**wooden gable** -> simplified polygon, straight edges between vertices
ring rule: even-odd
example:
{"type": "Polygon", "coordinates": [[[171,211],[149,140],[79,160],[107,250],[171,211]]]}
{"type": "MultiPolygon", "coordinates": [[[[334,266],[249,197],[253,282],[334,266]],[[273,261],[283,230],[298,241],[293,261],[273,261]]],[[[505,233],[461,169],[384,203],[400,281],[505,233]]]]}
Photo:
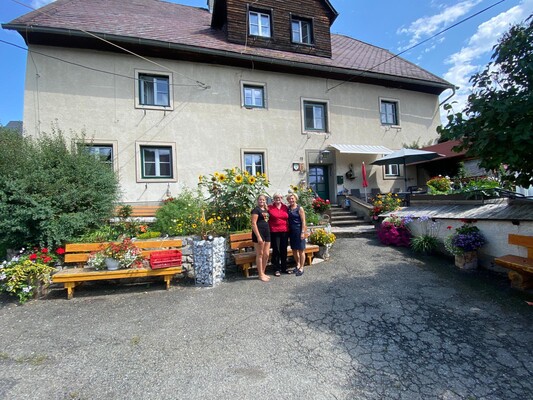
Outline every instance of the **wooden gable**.
{"type": "Polygon", "coordinates": [[[332,57],[330,27],[337,16],[337,12],[327,0],[263,0],[259,2],[248,0],[215,0],[213,7],[212,28],[225,30],[227,41],[253,47],[262,47],[270,49],[327,57],[332,57]],[[262,14],[270,16],[270,37],[249,34],[249,12],[262,14]],[[293,20],[305,21],[310,24],[312,33],[310,43],[297,43],[292,41],[292,24],[293,20]]]}

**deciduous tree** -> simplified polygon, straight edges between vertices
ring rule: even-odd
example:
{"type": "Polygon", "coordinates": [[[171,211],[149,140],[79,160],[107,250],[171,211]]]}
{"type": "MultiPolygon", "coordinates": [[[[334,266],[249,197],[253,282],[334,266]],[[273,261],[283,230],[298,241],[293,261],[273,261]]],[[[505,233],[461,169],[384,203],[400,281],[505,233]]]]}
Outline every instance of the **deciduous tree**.
{"type": "Polygon", "coordinates": [[[481,167],[490,170],[500,170],[503,165],[507,172],[503,179],[520,186],[528,187],[533,183],[533,18],[531,16],[522,23],[511,27],[503,36],[495,47],[491,60],[483,71],[472,76],[473,91],[468,98],[468,103],[462,112],[454,112],[452,104],[446,104],[448,124],[439,128],[438,130],[444,140],[459,139],[461,144],[454,149],[459,150],[467,149],[466,156],[479,157],[481,167]]]}

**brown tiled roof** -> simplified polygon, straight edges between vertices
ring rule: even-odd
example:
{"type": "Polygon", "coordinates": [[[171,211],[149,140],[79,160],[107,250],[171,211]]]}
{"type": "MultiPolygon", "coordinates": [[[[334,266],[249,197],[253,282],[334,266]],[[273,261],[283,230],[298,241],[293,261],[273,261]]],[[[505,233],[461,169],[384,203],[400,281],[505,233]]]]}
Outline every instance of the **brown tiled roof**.
{"type": "Polygon", "coordinates": [[[466,149],[460,152],[456,152],[451,149],[460,144],[460,140],[452,140],[424,147],[419,150],[431,151],[436,152],[443,155],[447,158],[463,156],[466,152],[466,149]]]}
{"type": "Polygon", "coordinates": [[[140,39],[186,46],[200,51],[205,50],[224,52],[226,56],[251,56],[343,70],[349,73],[374,74],[384,75],[390,79],[400,78],[414,80],[429,86],[451,87],[451,84],[408,61],[394,55],[388,51],[343,35],[332,35],[332,58],[327,58],[255,47],[250,47],[228,42],[223,32],[210,28],[211,15],[207,9],[187,6],[156,0],[58,0],[42,8],[22,16],[4,25],[5,28],[18,30],[22,34],[29,25],[36,31],[53,29],[76,31],[80,30],[132,39],[140,39]]]}

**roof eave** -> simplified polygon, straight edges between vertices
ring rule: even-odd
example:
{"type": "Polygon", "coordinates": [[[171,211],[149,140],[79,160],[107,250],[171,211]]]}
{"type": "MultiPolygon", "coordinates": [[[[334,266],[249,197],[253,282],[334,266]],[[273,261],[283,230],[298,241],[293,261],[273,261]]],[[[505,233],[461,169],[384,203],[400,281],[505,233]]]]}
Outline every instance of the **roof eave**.
{"type": "MultiPolygon", "coordinates": [[[[411,85],[423,86],[441,92],[454,87],[450,84],[385,74],[361,70],[322,65],[291,60],[285,60],[253,54],[214,49],[184,44],[175,43],[156,40],[109,34],[98,32],[89,32],[109,41],[113,41],[121,43],[127,43],[142,46],[192,52],[200,54],[223,57],[238,60],[252,61],[255,63],[261,63],[305,70],[323,72],[321,73],[351,76],[361,78],[361,77],[411,85]]],[[[88,34],[83,31],[74,29],[56,28],[37,26],[30,26],[23,24],[2,24],[3,28],[17,31],[25,38],[25,34],[32,33],[54,34],[62,36],[86,38],[88,34]]]]}

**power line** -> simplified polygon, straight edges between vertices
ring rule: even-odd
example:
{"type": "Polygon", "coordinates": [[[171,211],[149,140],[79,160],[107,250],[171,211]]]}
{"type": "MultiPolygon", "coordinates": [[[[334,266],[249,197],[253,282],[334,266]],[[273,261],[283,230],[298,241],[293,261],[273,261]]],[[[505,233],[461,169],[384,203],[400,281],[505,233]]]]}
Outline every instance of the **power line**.
{"type": "MultiPolygon", "coordinates": [[[[141,59],[145,61],[153,64],[170,72],[172,72],[182,76],[187,79],[196,83],[196,85],[202,87],[200,88],[208,89],[210,86],[202,82],[189,77],[183,74],[173,70],[165,66],[138,54],[119,45],[103,38],[95,34],[82,29],[69,29],[75,31],[79,31],[104,42],[121,50],[141,59]]],[[[18,0],[10,0],[15,3],[39,12],[53,19],[53,16],[40,9],[37,9],[22,2],[18,0]]]]}
{"type": "MultiPolygon", "coordinates": [[[[139,81],[139,79],[134,77],[117,73],[99,69],[71,61],[70,61],[54,56],[26,48],[16,44],[0,39],[0,42],[10,45],[33,54],[37,54],[41,56],[49,58],[68,64],[76,66],[82,68],[106,74],[124,78],[139,81]]],[[[172,83],[171,86],[182,87],[195,87],[200,85],[197,84],[176,84],[172,83]]],[[[208,86],[201,86],[203,88],[208,88],[208,86]]]]}
{"type": "Polygon", "coordinates": [[[507,0],[501,0],[472,15],[463,19],[452,25],[440,31],[428,38],[417,43],[406,49],[375,65],[370,68],[369,69],[351,77],[351,78],[336,85],[326,90],[326,93],[342,85],[351,81],[357,77],[363,76],[363,75],[384,64],[393,59],[398,57],[403,54],[429,41],[451,29],[473,18],[506,1],[507,0]]]}

